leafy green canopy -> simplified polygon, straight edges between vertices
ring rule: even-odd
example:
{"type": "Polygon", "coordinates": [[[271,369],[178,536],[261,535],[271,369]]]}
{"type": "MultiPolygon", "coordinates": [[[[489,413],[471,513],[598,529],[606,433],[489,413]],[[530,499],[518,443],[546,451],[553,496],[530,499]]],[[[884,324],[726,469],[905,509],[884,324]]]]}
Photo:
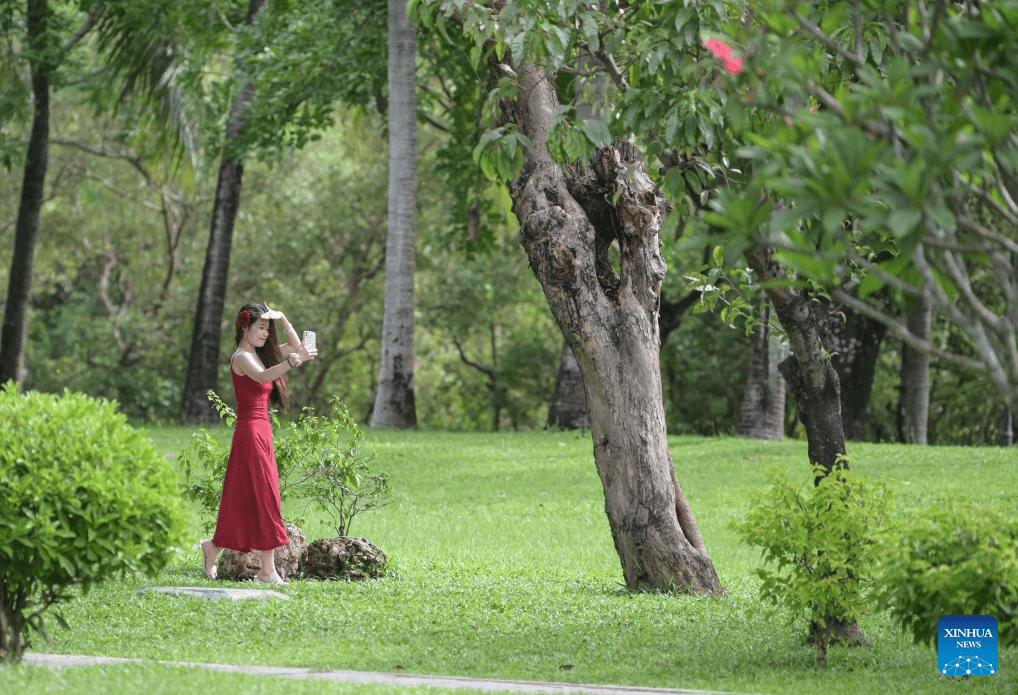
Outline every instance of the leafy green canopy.
{"type": "MultiPolygon", "coordinates": [[[[698,196],[711,176],[720,174],[699,155],[727,140],[730,121],[740,128],[746,119],[747,109],[732,103],[728,92],[718,88],[733,77],[705,45],[709,37],[732,43],[719,29],[730,14],[738,15],[738,6],[715,0],[699,3],[688,0],[612,4],[612,12],[577,0],[521,0],[498,4],[498,8],[466,0],[411,0],[408,11],[425,31],[433,31],[461,47],[462,60],[469,62],[479,76],[488,76],[494,67],[498,85],[487,96],[493,110],[500,100],[515,97],[516,85],[511,65],[526,62],[555,72],[561,105],[549,148],[562,162],[585,158],[595,147],[616,137],[636,136],[650,159],[670,162],[680,157],[686,166],[669,170],[664,183],[674,198],[681,198],[687,190],[698,196]]],[[[523,163],[515,148],[528,145],[524,138],[496,120],[495,126],[477,145],[475,160],[495,180],[509,180],[523,163]]]]}
{"type": "MultiPolygon", "coordinates": [[[[247,115],[249,126],[231,146],[242,150],[250,148],[264,158],[276,157],[291,148],[301,148],[319,137],[316,132],[333,124],[335,102],[361,106],[377,103],[383,111],[387,80],[386,9],[383,3],[348,0],[328,0],[311,3],[288,0],[272,1],[257,15],[251,25],[237,31],[234,38],[234,49],[239,68],[230,84],[229,100],[246,79],[255,84],[255,95],[247,115]]],[[[226,114],[228,110],[226,100],[217,111],[226,114]]]]}
{"type": "Polygon", "coordinates": [[[175,133],[176,145],[214,157],[224,149],[234,157],[251,153],[270,161],[317,138],[316,133],[333,123],[335,102],[361,106],[384,100],[386,74],[385,5],[339,0],[304,3],[282,0],[267,3],[247,22],[248,0],[229,0],[212,4],[199,0],[122,0],[104,2],[81,0],[81,22],[87,13],[93,17],[97,49],[102,58],[102,68],[84,79],[98,110],[123,109],[142,121],[135,135],[146,136],[146,125],[154,125],[157,133],[175,133]],[[256,87],[243,130],[228,140],[225,130],[236,95],[247,82],[256,87]]]}
{"type": "MultiPolygon", "coordinates": [[[[694,245],[724,243],[729,263],[759,234],[779,251],[776,258],[804,279],[858,311],[889,324],[899,337],[924,350],[938,349],[910,334],[897,320],[898,303],[889,308],[873,298],[876,290],[888,285],[903,303],[928,292],[935,309],[963,332],[971,345],[967,355],[938,351],[961,366],[984,370],[1012,409],[1018,401],[1018,281],[1014,259],[1018,251],[1018,54],[1018,1],[990,3],[877,1],[865,3],[764,0],[749,2],[624,2],[593,5],[571,0],[525,0],[485,4],[463,0],[414,0],[409,7],[419,23],[465,42],[463,50],[477,68],[499,77],[489,103],[498,104],[515,96],[514,64],[525,62],[548,69],[556,77],[561,106],[548,149],[562,161],[584,158],[593,147],[613,137],[635,137],[658,168],[658,175],[694,245]],[[706,45],[712,39],[728,45],[744,67],[738,75],[730,73],[706,45]]],[[[502,121],[498,119],[474,149],[474,158],[491,178],[508,181],[522,165],[517,150],[529,144],[502,121]]]]}
{"type": "Polygon", "coordinates": [[[943,354],[963,366],[983,369],[1011,408],[1018,404],[1018,272],[1018,63],[1018,2],[976,3],[884,1],[867,3],[754,2],[737,38],[745,40],[753,76],[742,105],[772,117],[758,119],[753,129],[740,134],[735,154],[745,175],[720,193],[710,220],[732,232],[734,240],[760,235],[777,250],[776,258],[802,276],[820,284],[851,308],[884,322],[917,348],[936,349],[908,333],[876,292],[886,286],[905,303],[923,294],[969,340],[972,356],[943,354]]]}
{"type": "Polygon", "coordinates": [[[114,403],[68,392],[59,396],[39,393],[18,394],[13,381],[0,390],[0,608],[3,618],[0,634],[0,661],[19,658],[26,644],[19,636],[27,627],[42,631],[46,608],[69,599],[72,586],[86,590],[114,575],[139,572],[152,577],[166,565],[182,537],[184,525],[172,467],[157,454],[144,434],[130,427],[114,403]]]}

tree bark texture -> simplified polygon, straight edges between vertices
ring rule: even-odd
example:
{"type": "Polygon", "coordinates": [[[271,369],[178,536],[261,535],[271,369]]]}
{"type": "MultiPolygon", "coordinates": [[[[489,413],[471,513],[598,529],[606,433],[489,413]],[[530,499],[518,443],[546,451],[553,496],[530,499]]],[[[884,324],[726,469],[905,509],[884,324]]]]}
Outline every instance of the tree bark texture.
{"type": "Polygon", "coordinates": [[[842,418],[846,440],[865,441],[867,433],[867,413],[881,344],[887,329],[885,325],[846,307],[816,299],[818,304],[813,311],[820,317],[821,340],[830,354],[830,361],[838,375],[841,397],[842,418]]]}
{"type": "Polygon", "coordinates": [[[631,144],[623,142],[600,147],[589,164],[570,167],[567,173],[549,157],[545,145],[557,102],[553,76],[527,65],[516,65],[521,97],[507,109],[519,128],[533,143],[522,170],[510,185],[513,208],[521,226],[521,241],[554,315],[577,360],[586,390],[595,462],[604,489],[606,513],[627,586],[637,590],[671,590],[715,594],[723,591],[675,474],[667,444],[659,362],[658,314],[661,284],[667,267],[659,251],[659,229],[668,208],[645,171],[642,157],[631,144]],[[618,267],[614,266],[609,246],[618,245],[618,267]]]}
{"type": "Polygon", "coordinates": [[[33,53],[30,61],[33,98],[33,119],[26,154],[15,233],[2,328],[0,332],[0,385],[12,380],[21,385],[26,376],[24,357],[35,250],[38,240],[48,160],[50,106],[49,101],[50,93],[49,75],[51,68],[47,62],[45,47],[50,12],[47,0],[28,0],[26,22],[27,42],[33,53]]]}
{"type": "Polygon", "coordinates": [[[821,337],[820,324],[823,319],[815,314],[821,307],[799,288],[784,286],[786,277],[783,269],[772,259],[771,250],[761,242],[757,242],[746,254],[749,263],[762,283],[767,287],[767,294],[787,335],[792,354],[780,364],[780,369],[795,399],[801,419],[807,432],[808,455],[812,465],[821,465],[828,474],[837,466],[842,466],[842,458],[846,452],[838,375],[827,356],[821,337]]]}
{"type": "Polygon", "coordinates": [[[779,365],[787,355],[787,345],[771,335],[769,328],[769,306],[763,306],[761,319],[752,336],[750,370],[740,411],[740,417],[736,427],[737,434],[744,437],[768,440],[781,440],[784,436],[784,420],[786,400],[785,383],[779,371],[779,365]]]}
{"type": "Polygon", "coordinates": [[[406,16],[406,0],[388,0],[388,10],[389,158],[389,198],[384,309],[379,380],[371,421],[373,427],[413,428],[417,425],[414,384],[414,295],[416,227],[416,37],[414,28],[406,16]]]}
{"type": "MultiPolygon", "coordinates": [[[[763,285],[788,339],[792,354],[780,363],[779,368],[791,390],[807,433],[808,455],[811,465],[823,467],[825,472],[814,479],[816,485],[836,468],[847,468],[845,437],[841,413],[841,401],[838,375],[830,361],[821,338],[822,313],[828,312],[825,306],[800,289],[789,285],[783,268],[773,260],[770,247],[757,239],[746,255],[749,264],[763,285]]],[[[811,621],[810,640],[819,644],[821,657],[827,643],[866,644],[865,638],[856,620],[846,621],[825,616],[822,621],[811,621]]]]}
{"type": "MultiPolygon", "coordinates": [[[[930,361],[928,352],[915,349],[907,344],[903,344],[901,352],[900,381],[900,390],[897,417],[898,440],[902,442],[924,445],[928,444],[928,419],[930,394],[929,365],[930,361]]],[[[928,295],[924,294],[915,298],[909,309],[906,321],[908,331],[921,340],[929,342],[932,330],[932,310],[928,295]]]]}
{"type": "Polygon", "coordinates": [[[589,426],[589,416],[585,392],[581,372],[568,342],[564,340],[562,348],[556,386],[551,400],[547,422],[548,426],[564,429],[581,429],[589,426]]]}
{"type": "MultiPolygon", "coordinates": [[[[254,85],[247,81],[241,88],[231,105],[226,134],[226,148],[219,167],[208,242],[194,321],[181,409],[181,421],[185,423],[210,423],[218,421],[218,416],[207,399],[207,391],[218,389],[218,373],[222,323],[233,233],[239,208],[244,165],[241,156],[229,152],[229,144],[247,124],[247,112],[255,93],[254,85]]],[[[265,5],[267,0],[250,0],[246,20],[249,24],[257,12],[265,5]]],[[[255,297],[244,301],[262,301],[255,297]]]]}

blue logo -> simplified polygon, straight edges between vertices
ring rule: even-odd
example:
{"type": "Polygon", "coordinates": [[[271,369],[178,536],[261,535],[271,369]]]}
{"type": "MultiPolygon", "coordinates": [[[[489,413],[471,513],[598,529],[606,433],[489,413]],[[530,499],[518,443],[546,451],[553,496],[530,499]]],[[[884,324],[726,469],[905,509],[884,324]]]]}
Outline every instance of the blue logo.
{"type": "Polygon", "coordinates": [[[938,625],[938,670],[944,675],[993,675],[999,670],[998,655],[998,623],[995,617],[982,615],[949,615],[941,618],[938,625]]]}

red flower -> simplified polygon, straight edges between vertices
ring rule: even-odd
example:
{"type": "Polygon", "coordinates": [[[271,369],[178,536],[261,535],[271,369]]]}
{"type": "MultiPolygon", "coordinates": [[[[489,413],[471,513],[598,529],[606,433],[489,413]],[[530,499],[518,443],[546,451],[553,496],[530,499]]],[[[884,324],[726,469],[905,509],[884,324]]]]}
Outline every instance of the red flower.
{"type": "Polygon", "coordinates": [[[246,329],[249,327],[250,323],[252,317],[250,312],[246,310],[242,310],[238,315],[235,322],[237,327],[241,329],[246,329]]]}

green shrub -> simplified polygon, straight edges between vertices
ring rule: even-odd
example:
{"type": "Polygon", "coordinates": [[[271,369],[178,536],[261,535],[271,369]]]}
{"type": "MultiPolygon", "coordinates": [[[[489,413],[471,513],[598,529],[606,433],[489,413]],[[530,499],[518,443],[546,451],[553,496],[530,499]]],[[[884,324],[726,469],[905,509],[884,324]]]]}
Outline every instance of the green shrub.
{"type": "MultiPolygon", "coordinates": [[[[223,482],[230,452],[230,445],[222,441],[204,428],[199,428],[192,436],[192,451],[181,453],[178,459],[184,473],[184,480],[181,490],[184,497],[197,504],[202,517],[205,530],[209,531],[214,527],[223,487],[223,482]]],[[[209,390],[206,395],[217,411],[224,424],[232,428],[236,420],[235,412],[214,391],[209,390]]]]}
{"type": "MultiPolygon", "coordinates": [[[[822,660],[825,638],[832,637],[821,628],[832,620],[841,623],[852,623],[863,613],[867,603],[866,589],[872,584],[878,564],[877,541],[881,534],[891,498],[886,486],[867,482],[852,471],[841,469],[821,479],[819,486],[814,486],[812,476],[796,487],[778,470],[771,474],[772,486],[752,501],[750,510],[745,519],[732,525],[745,542],[762,547],[765,566],[756,571],[762,580],[761,595],[768,602],[789,608],[792,620],[807,614],[810,620],[810,638],[818,642],[818,660],[822,660]]],[[[814,476],[823,475],[822,467],[813,471],[814,476]]]]}
{"type": "Polygon", "coordinates": [[[885,547],[880,597],[895,622],[912,633],[915,643],[932,643],[936,640],[939,619],[946,615],[991,615],[997,618],[1000,644],[1018,645],[1018,521],[991,510],[951,501],[913,515],[902,534],[885,547]]]}
{"type": "Polygon", "coordinates": [[[369,469],[374,456],[364,448],[364,433],[339,399],[331,398],[328,416],[319,416],[306,407],[298,419],[289,423],[276,451],[281,477],[301,497],[308,500],[331,518],[339,536],[348,536],[353,518],[361,512],[382,507],[388,503],[390,492],[387,477],[384,473],[374,473],[369,469]]]}
{"type": "MultiPolygon", "coordinates": [[[[390,492],[386,475],[369,470],[373,456],[364,449],[364,433],[338,398],[333,398],[328,416],[317,415],[311,408],[305,408],[297,418],[283,427],[273,413],[271,417],[274,430],[275,448],[281,500],[290,498],[305,499],[330,517],[340,536],[348,535],[353,518],[359,513],[386,505],[390,492]]],[[[192,450],[180,456],[185,475],[184,496],[198,504],[205,518],[206,529],[211,529],[214,525],[231,447],[201,428],[193,437],[192,450]]],[[[235,421],[234,411],[210,390],[209,397],[225,424],[232,426],[235,421]]]]}
{"type": "Polygon", "coordinates": [[[173,471],[142,433],[131,428],[112,402],[67,392],[59,396],[37,393],[18,395],[13,381],[0,389],[0,662],[18,661],[30,642],[27,635],[31,629],[45,636],[43,617],[48,608],[68,599],[74,586],[84,591],[109,577],[134,571],[153,576],[165,566],[181,537],[184,524],[173,471]]]}

